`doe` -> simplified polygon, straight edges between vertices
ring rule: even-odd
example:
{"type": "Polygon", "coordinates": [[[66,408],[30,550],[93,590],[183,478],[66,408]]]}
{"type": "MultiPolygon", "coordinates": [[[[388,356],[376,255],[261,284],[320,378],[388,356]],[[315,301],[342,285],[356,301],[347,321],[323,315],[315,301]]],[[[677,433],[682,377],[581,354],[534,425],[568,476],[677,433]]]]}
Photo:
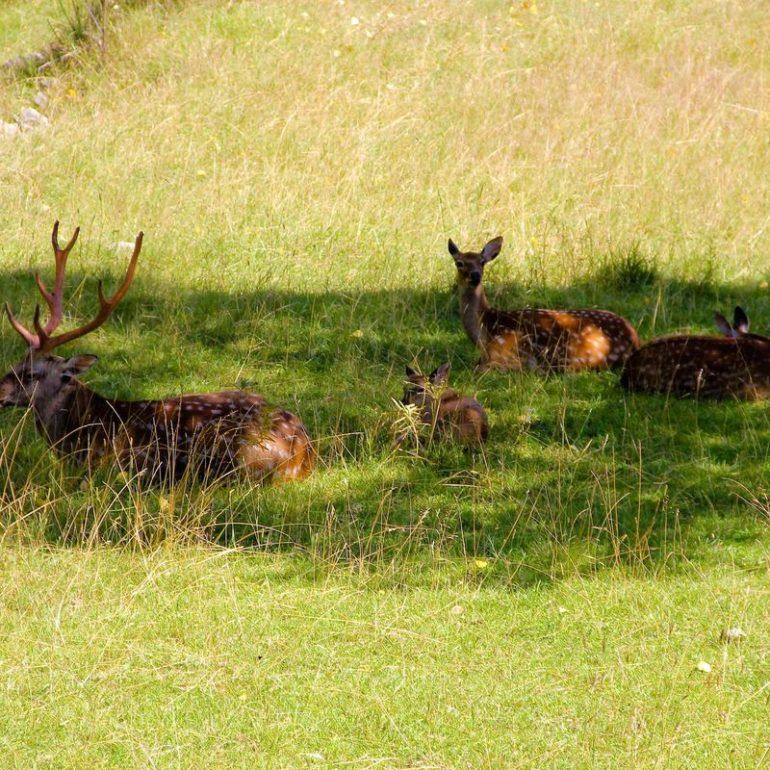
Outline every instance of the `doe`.
{"type": "Polygon", "coordinates": [[[695,335],[671,335],[655,339],[640,348],[627,361],[621,377],[621,384],[630,391],[670,394],[683,397],[693,395],[714,398],[764,399],[770,397],[770,338],[749,333],[749,320],[742,307],[736,307],[732,326],[720,312],[713,315],[717,328],[725,336],[695,335]]]}
{"type": "Polygon", "coordinates": [[[450,238],[448,245],[449,252],[455,260],[463,324],[469,338],[483,352],[479,367],[484,370],[489,369],[552,371],[573,371],[618,367],[639,345],[637,333],[627,320],[609,311],[588,309],[560,310],[530,308],[507,311],[497,310],[489,305],[482,282],[485,266],[497,257],[502,247],[503,237],[496,237],[488,242],[480,252],[461,252],[450,238]]]}

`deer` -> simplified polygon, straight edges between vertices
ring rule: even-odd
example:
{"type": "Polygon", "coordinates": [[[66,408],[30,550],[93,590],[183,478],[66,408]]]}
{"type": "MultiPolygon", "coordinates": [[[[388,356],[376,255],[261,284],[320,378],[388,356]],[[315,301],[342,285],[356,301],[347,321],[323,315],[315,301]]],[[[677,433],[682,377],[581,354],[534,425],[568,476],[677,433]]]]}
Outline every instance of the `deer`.
{"type": "Polygon", "coordinates": [[[770,338],[749,333],[749,320],[745,311],[738,305],[734,311],[734,321],[731,325],[719,311],[714,314],[714,321],[722,336],[698,335],[672,335],[656,338],[633,353],[626,362],[621,377],[621,385],[629,391],[672,395],[681,397],[694,396],[718,399],[731,398],[758,400],[770,397],[770,338]]]}
{"type": "MultiPolygon", "coordinates": [[[[430,426],[438,436],[449,435],[466,445],[479,445],[487,440],[489,431],[487,414],[482,406],[476,399],[461,395],[447,387],[450,364],[447,362],[438,367],[427,376],[416,371],[407,364],[404,395],[401,403],[407,406],[414,405],[418,410],[420,422],[430,426]]],[[[403,433],[397,440],[397,446],[407,437],[403,433]]]]}
{"type": "Polygon", "coordinates": [[[487,299],[482,281],[486,265],[497,257],[502,248],[503,238],[499,236],[487,242],[480,252],[462,252],[449,238],[448,249],[455,262],[462,320],[468,338],[481,350],[480,371],[501,370],[550,372],[559,371],[575,372],[588,369],[617,368],[640,344],[634,327],[625,318],[605,310],[583,309],[562,310],[531,308],[504,311],[492,308],[487,299]]]}
{"type": "Polygon", "coordinates": [[[98,361],[96,355],[80,354],[62,358],[53,351],[88,334],[103,325],[125,297],[133,281],[144,237],[142,231],[138,234],[124,279],[111,298],[105,296],[101,280],[98,285],[99,309],[93,319],[74,329],[54,334],[64,317],[63,295],[68,257],[79,236],[79,226],[63,249],[58,242],[59,221],[55,222],[51,238],[55,263],[55,279],[50,292],[37,273],[34,280],[49,310],[47,321],[41,322],[40,303],[35,307],[32,332],[20,323],[6,302],[5,312],[11,325],[27,346],[25,357],[0,380],[0,407],[31,407],[38,431],[57,455],[71,459],[91,471],[108,463],[129,470],[153,483],[176,483],[187,471],[208,482],[243,475],[250,479],[298,479],[307,475],[314,466],[316,454],[304,425],[297,416],[281,408],[269,408],[263,396],[241,390],[233,390],[168,397],[157,400],[114,400],[98,394],[78,379],[98,361]]]}

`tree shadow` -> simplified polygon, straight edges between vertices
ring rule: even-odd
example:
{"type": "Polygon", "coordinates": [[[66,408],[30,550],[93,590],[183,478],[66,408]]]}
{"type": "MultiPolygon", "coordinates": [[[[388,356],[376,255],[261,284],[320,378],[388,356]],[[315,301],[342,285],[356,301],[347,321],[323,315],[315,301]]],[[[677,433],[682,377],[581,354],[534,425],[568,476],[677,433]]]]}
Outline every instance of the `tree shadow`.
{"type": "MultiPolygon", "coordinates": [[[[495,565],[484,573],[519,585],[612,564],[652,567],[677,561],[713,559],[715,541],[731,547],[761,538],[765,523],[745,501],[766,495],[770,422],[765,404],[702,402],[625,394],[611,372],[546,377],[530,374],[490,373],[480,377],[474,370],[478,355],[462,331],[453,288],[307,292],[244,288],[238,291],[186,290],[140,280],[106,327],[71,349],[101,356],[88,381],[102,394],[113,397],[153,398],[176,393],[246,387],[300,414],[319,446],[321,465],[310,481],[260,489],[241,484],[217,490],[188,490],[171,506],[175,522],[168,522],[168,493],[148,491],[143,508],[157,512],[153,526],[189,527],[221,542],[311,551],[326,561],[380,565],[398,560],[435,558],[436,553],[474,557],[495,565]],[[416,362],[426,369],[450,359],[453,387],[478,397],[491,413],[491,437],[484,452],[468,452],[450,444],[428,445],[413,453],[392,450],[393,399],[400,397],[404,364],[416,362]]],[[[107,539],[122,539],[136,531],[135,495],[112,476],[101,481],[115,493],[104,497],[69,467],[53,461],[29,420],[17,434],[20,411],[0,412],[5,449],[0,462],[3,517],[8,528],[36,510],[40,536],[53,542],[77,542],[96,529],[107,539]]],[[[710,333],[712,311],[742,304],[760,329],[770,314],[770,299],[759,286],[654,280],[632,287],[588,278],[561,288],[496,285],[488,291],[495,306],[603,307],[625,315],[645,338],[678,330],[710,333]]],[[[30,318],[33,288],[27,271],[3,275],[3,293],[24,320],[30,318]]],[[[95,281],[73,273],[75,324],[96,310],[95,281]]],[[[22,346],[6,323],[0,337],[3,358],[9,366],[21,356],[22,346]]]]}

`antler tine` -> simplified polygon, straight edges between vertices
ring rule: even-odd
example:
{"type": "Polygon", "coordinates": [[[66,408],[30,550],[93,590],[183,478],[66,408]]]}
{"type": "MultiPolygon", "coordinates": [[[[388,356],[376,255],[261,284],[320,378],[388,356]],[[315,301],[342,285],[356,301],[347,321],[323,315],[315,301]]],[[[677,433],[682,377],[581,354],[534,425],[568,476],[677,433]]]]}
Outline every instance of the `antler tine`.
{"type": "Polygon", "coordinates": [[[57,347],[87,334],[99,327],[107,320],[128,291],[133,281],[143,240],[143,232],[140,232],[136,239],[133,253],[123,281],[112,297],[108,299],[104,296],[102,281],[98,285],[98,296],[101,307],[93,320],[77,328],[54,337],[49,336],[45,329],[40,329],[36,323],[38,334],[42,331],[45,339],[41,338],[41,349],[47,352],[57,347]]]}
{"type": "Polygon", "coordinates": [[[31,349],[35,349],[39,348],[40,342],[39,337],[30,332],[21,324],[17,320],[12,312],[8,303],[5,303],[5,311],[10,323],[14,329],[31,349]]]}
{"type": "Polygon", "coordinates": [[[51,239],[54,252],[56,273],[53,293],[48,291],[37,273],[35,279],[39,290],[50,310],[50,317],[44,328],[45,336],[47,337],[58,327],[63,317],[63,294],[64,280],[68,256],[79,236],[80,228],[76,228],[70,240],[63,249],[58,244],[58,234],[59,222],[57,219],[54,224],[51,239]]]}
{"type": "Polygon", "coordinates": [[[98,293],[101,306],[110,305],[113,309],[122,300],[128,291],[133,281],[139,255],[141,251],[143,239],[143,232],[140,231],[135,240],[135,244],[134,249],[124,280],[118,289],[108,301],[104,296],[100,279],[98,286],[98,293]]]}
{"type": "Polygon", "coordinates": [[[39,341],[38,347],[41,351],[45,350],[49,335],[42,326],[40,320],[40,305],[36,304],[33,320],[33,325],[37,333],[37,337],[39,341]]]}
{"type": "Polygon", "coordinates": [[[61,249],[58,243],[58,234],[59,220],[55,221],[52,233],[52,243],[55,253],[64,255],[66,257],[76,242],[80,231],[80,226],[76,227],[72,237],[65,247],[61,249]]]}

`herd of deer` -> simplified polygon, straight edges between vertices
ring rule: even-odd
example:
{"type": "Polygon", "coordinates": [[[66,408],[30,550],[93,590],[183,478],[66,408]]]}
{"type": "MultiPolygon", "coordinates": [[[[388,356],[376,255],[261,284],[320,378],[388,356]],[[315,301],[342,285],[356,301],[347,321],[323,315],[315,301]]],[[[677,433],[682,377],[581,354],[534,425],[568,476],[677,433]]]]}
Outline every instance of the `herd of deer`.
{"type": "MultiPolygon", "coordinates": [[[[67,259],[79,235],[79,227],[64,248],[59,247],[57,221],[51,234],[56,268],[51,292],[37,275],[36,283],[50,313],[43,325],[38,304],[33,317],[34,333],[19,323],[6,303],[7,318],[28,347],[25,357],[0,380],[0,406],[31,407],[39,431],[55,451],[92,468],[106,462],[135,469],[156,483],[174,481],[186,472],[217,480],[241,472],[252,478],[304,478],[314,467],[317,454],[299,417],[281,408],[270,409],[262,396],[238,390],[179,396],[149,401],[112,400],[99,395],[77,379],[98,360],[87,353],[66,358],[51,354],[54,349],[90,333],[105,322],[131,288],[144,236],[139,232],[124,280],[112,297],[106,298],[99,282],[99,310],[92,320],[70,331],[54,335],[63,318],[63,294],[67,259]]],[[[748,333],[749,321],[742,308],[736,307],[733,326],[718,312],[714,317],[721,336],[676,335],[658,338],[642,346],[631,323],[610,311],[531,309],[504,311],[490,307],[482,283],[485,265],[499,256],[503,239],[497,236],[477,252],[461,252],[451,239],[447,247],[456,264],[462,322],[471,341],[481,350],[480,369],[551,372],[622,367],[621,383],[627,390],[654,393],[759,399],[770,396],[770,339],[748,333]]],[[[420,421],[469,445],[485,441],[488,433],[487,415],[479,402],[447,388],[448,363],[426,377],[408,367],[403,403],[415,405],[420,421]]]]}

